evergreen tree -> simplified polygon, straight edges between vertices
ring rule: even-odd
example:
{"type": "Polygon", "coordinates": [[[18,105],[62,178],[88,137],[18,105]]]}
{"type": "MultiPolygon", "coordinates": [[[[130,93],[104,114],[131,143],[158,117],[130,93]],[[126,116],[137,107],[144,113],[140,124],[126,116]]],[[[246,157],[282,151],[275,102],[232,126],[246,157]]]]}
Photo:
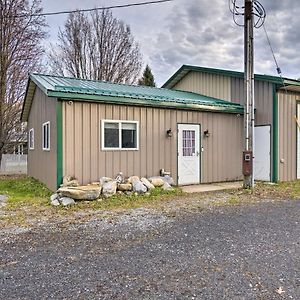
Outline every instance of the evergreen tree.
{"type": "Polygon", "coordinates": [[[154,77],[152,73],[151,69],[148,64],[145,69],[141,78],[140,80],[139,78],[138,84],[141,85],[146,86],[150,86],[155,87],[156,85],[154,79],[154,77]]]}

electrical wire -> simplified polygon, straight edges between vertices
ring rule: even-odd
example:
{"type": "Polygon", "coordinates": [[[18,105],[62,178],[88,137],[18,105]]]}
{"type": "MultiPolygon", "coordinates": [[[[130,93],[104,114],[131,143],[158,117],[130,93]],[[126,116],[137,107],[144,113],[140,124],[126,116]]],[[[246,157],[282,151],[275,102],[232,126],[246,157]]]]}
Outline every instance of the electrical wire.
{"type": "Polygon", "coordinates": [[[16,18],[31,17],[50,16],[80,12],[90,12],[100,10],[117,9],[122,8],[126,8],[138,6],[142,6],[156,4],[160,4],[168,2],[172,2],[176,0],[154,0],[156,1],[151,1],[132,3],[103,7],[99,7],[84,9],[71,10],[65,11],[50,12],[31,14],[24,14],[12,16],[6,16],[6,18],[16,18]]]}
{"type": "Polygon", "coordinates": [[[264,24],[263,23],[263,27],[267,40],[268,44],[270,48],[273,58],[274,61],[276,66],[276,70],[281,79],[281,80],[287,94],[287,88],[285,84],[284,80],[282,76],[282,72],[275,55],[274,49],[273,49],[270,38],[269,39],[269,35],[266,28],[264,24]]]}
{"type": "MultiPolygon", "coordinates": [[[[266,12],[265,9],[261,3],[257,0],[253,0],[253,9],[252,13],[256,18],[256,20],[254,20],[254,26],[255,28],[259,28],[264,24],[266,16],[266,12]]],[[[244,27],[244,23],[239,23],[237,17],[240,16],[244,16],[244,14],[245,6],[241,6],[237,5],[237,0],[229,0],[229,9],[232,14],[234,23],[238,26],[243,27],[244,27]]]]}

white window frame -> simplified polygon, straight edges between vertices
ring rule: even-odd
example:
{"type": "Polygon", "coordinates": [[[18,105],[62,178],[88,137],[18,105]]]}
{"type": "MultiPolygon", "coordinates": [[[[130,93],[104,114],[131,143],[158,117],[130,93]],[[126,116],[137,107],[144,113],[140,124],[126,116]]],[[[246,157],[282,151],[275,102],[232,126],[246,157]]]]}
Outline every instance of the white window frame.
{"type": "Polygon", "coordinates": [[[29,150],[34,150],[34,128],[31,128],[29,131],[28,140],[28,144],[29,150]],[[31,143],[31,138],[32,140],[32,146],[31,143]]]}
{"type": "Polygon", "coordinates": [[[50,121],[48,121],[42,124],[42,149],[45,151],[50,151],[50,143],[51,139],[50,138],[50,134],[51,130],[50,121]],[[49,125],[48,140],[48,146],[46,149],[44,146],[44,126],[47,126],[45,125],[49,125]]]}
{"type": "Polygon", "coordinates": [[[139,123],[138,121],[126,120],[111,120],[103,119],[105,120],[101,120],[101,149],[104,151],[138,151],[139,149],[139,123]],[[104,124],[107,123],[118,123],[119,125],[119,147],[112,148],[110,147],[105,147],[104,140],[104,124]],[[122,123],[129,123],[136,124],[136,148],[122,148],[122,123]]]}

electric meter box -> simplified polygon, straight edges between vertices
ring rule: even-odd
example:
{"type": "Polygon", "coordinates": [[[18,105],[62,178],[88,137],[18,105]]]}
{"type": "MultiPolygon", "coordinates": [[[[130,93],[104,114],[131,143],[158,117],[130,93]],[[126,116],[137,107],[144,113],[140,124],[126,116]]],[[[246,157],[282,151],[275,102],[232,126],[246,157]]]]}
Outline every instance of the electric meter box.
{"type": "Polygon", "coordinates": [[[243,175],[246,176],[250,176],[252,174],[253,164],[253,155],[252,151],[244,151],[243,154],[243,175]]]}

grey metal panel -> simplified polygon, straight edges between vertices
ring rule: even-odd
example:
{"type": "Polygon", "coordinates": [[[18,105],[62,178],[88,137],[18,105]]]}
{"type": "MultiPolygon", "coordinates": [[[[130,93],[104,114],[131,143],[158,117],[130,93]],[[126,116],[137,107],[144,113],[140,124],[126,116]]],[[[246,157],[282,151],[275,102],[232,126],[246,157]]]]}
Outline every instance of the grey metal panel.
{"type": "Polygon", "coordinates": [[[300,101],[300,93],[292,92],[278,91],[279,111],[279,181],[287,181],[296,180],[297,176],[297,126],[296,122],[294,118],[297,114],[297,102],[300,101]]]}
{"type": "MultiPolygon", "coordinates": [[[[269,82],[263,81],[255,81],[255,97],[256,119],[256,125],[272,124],[273,102],[273,84],[269,82]]],[[[244,80],[240,78],[236,78],[232,77],[231,80],[231,102],[243,104],[244,102],[244,80]]]]}
{"type": "Polygon", "coordinates": [[[36,88],[28,120],[28,131],[32,128],[34,129],[34,150],[28,150],[28,175],[40,180],[40,181],[44,183],[52,190],[56,190],[57,178],[57,165],[56,161],[57,157],[57,134],[56,117],[57,99],[48,97],[38,88],[36,88]],[[42,150],[42,124],[50,120],[50,151],[46,151],[42,150]]]}
{"type": "Polygon", "coordinates": [[[199,93],[203,95],[220,99],[224,100],[231,101],[231,84],[230,77],[224,76],[223,75],[204,73],[191,71],[180,80],[173,88],[174,89],[192,92],[199,93]]]}
{"type": "Polygon", "coordinates": [[[201,124],[203,153],[202,154],[202,183],[238,180],[242,178],[241,169],[242,136],[243,126],[242,118],[234,114],[229,114],[157,108],[74,102],[70,104],[63,102],[63,123],[65,128],[63,129],[64,175],[74,175],[84,184],[94,181],[98,181],[101,176],[115,177],[120,170],[127,176],[133,175],[144,176],[158,175],[161,168],[171,171],[173,177],[177,180],[177,123],[192,123],[201,124]],[[101,146],[101,132],[100,123],[102,119],[129,120],[139,121],[140,137],[140,147],[138,151],[102,151],[101,146]],[[203,132],[206,128],[212,133],[208,139],[203,137],[203,132]],[[166,131],[171,128],[174,133],[172,138],[166,137],[166,131]]]}

